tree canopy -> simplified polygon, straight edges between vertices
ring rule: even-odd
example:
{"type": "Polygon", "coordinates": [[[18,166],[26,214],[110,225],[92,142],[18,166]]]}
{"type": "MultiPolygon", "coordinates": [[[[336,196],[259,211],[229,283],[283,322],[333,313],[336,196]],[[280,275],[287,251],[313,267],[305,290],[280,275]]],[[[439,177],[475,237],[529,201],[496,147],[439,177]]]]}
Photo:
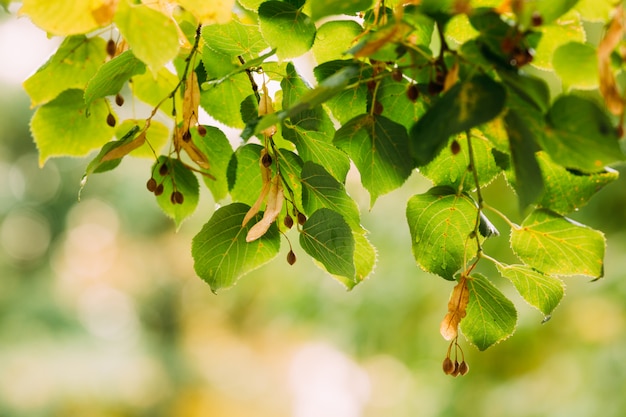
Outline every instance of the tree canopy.
{"type": "Polygon", "coordinates": [[[376,250],[368,239],[357,204],[346,191],[345,180],[354,165],[374,207],[378,198],[399,188],[415,171],[432,181],[430,190],[410,197],[405,210],[411,241],[405,243],[421,269],[452,282],[453,288],[440,333],[450,343],[443,371],[456,376],[468,370],[458,343],[459,330],[481,351],[514,333],[518,312],[492,278],[474,271],[478,263],[491,262],[502,277],[510,281],[524,299],[548,319],[564,295],[563,277],[581,275],[596,279],[603,277],[604,234],[567,218],[618,176],[609,166],[623,160],[624,90],[624,7],[612,0],[437,0],[393,1],[263,0],[60,1],[24,0],[20,11],[47,33],[64,38],[54,55],[23,83],[35,109],[30,126],[42,163],[59,156],[91,157],[86,167],[81,189],[90,176],[113,170],[128,156],[154,159],[145,185],[165,214],[178,226],[196,210],[201,186],[221,205],[191,241],[196,273],[215,291],[231,286],[242,276],[278,256],[281,244],[288,244],[287,264],[306,254],[322,269],[350,290],[369,276],[376,266],[376,250]],[[519,225],[483,197],[483,190],[501,175],[516,193],[523,220],[519,225]],[[517,262],[496,259],[482,249],[485,240],[506,233],[517,262]],[[498,231],[489,218],[503,218],[509,230],[498,231]],[[126,108],[136,103],[146,103],[130,113],[126,108]],[[226,136],[233,129],[240,133],[240,139],[226,136]]]}

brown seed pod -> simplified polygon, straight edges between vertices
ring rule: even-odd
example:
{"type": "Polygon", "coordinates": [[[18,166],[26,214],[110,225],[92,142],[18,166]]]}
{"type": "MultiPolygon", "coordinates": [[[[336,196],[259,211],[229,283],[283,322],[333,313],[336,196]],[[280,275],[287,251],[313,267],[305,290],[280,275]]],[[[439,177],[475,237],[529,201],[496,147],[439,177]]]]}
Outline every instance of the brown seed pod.
{"type": "Polygon", "coordinates": [[[190,131],[188,130],[186,130],[183,134],[182,138],[184,142],[187,142],[191,141],[192,137],[190,131]]]}
{"type": "Polygon", "coordinates": [[[106,51],[109,56],[112,57],[115,55],[117,47],[116,43],[113,39],[109,39],[107,42],[106,47],[106,51]]]}
{"type": "Polygon", "coordinates": [[[266,168],[268,168],[271,166],[272,162],[272,157],[267,153],[263,153],[261,160],[262,165],[266,168]]]}
{"type": "Polygon", "coordinates": [[[450,150],[453,155],[456,155],[461,151],[461,147],[458,141],[456,139],[454,140],[453,140],[450,146],[450,150]]]}
{"type": "Polygon", "coordinates": [[[372,80],[371,80],[367,82],[367,87],[369,91],[374,91],[376,87],[376,81],[372,80]]]}
{"type": "Polygon", "coordinates": [[[197,130],[198,134],[202,137],[206,136],[207,132],[207,131],[206,127],[202,125],[198,125],[197,130]]]}
{"type": "Polygon", "coordinates": [[[418,99],[419,95],[419,90],[417,85],[416,84],[412,84],[410,85],[409,85],[406,92],[407,96],[410,101],[414,102],[418,99]]]}
{"type": "Polygon", "coordinates": [[[155,179],[154,178],[150,178],[147,182],[146,186],[149,191],[154,193],[157,187],[157,183],[155,179]]]}
{"type": "Polygon", "coordinates": [[[123,96],[119,93],[115,95],[115,102],[118,106],[122,106],[124,104],[124,100],[123,96]]]}
{"type": "Polygon", "coordinates": [[[284,219],[283,222],[286,228],[291,229],[294,223],[294,221],[292,217],[288,214],[287,214],[284,219]]]}
{"type": "Polygon", "coordinates": [[[307,220],[307,216],[302,213],[298,212],[297,214],[297,218],[298,222],[300,225],[304,225],[307,220]]]}
{"type": "Polygon", "coordinates": [[[296,261],[296,256],[292,249],[290,250],[287,255],[287,262],[291,265],[293,265],[296,261]]]}
{"type": "Polygon", "coordinates": [[[462,376],[467,374],[469,370],[469,367],[465,361],[464,360],[460,363],[459,368],[459,374],[462,376]]]}
{"type": "Polygon", "coordinates": [[[443,83],[438,83],[440,82],[434,80],[430,82],[429,81],[428,88],[427,86],[429,95],[433,96],[443,91],[443,83]]]}
{"type": "Polygon", "coordinates": [[[454,365],[450,358],[451,357],[446,357],[443,362],[442,367],[444,374],[449,375],[454,371],[454,365]]]}
{"type": "Polygon", "coordinates": [[[180,191],[176,191],[175,193],[174,191],[175,196],[175,200],[177,204],[183,204],[184,200],[184,196],[183,195],[180,191]]]}
{"type": "Polygon", "coordinates": [[[397,82],[401,82],[403,78],[403,74],[401,69],[397,68],[394,68],[391,73],[391,76],[393,80],[397,82]]]}
{"type": "Polygon", "coordinates": [[[159,173],[161,176],[165,176],[167,175],[169,171],[169,167],[168,167],[167,163],[163,163],[159,168],[159,173]]]}
{"type": "Polygon", "coordinates": [[[532,26],[536,26],[534,27],[541,26],[543,23],[543,18],[539,12],[538,11],[534,11],[531,18],[531,22],[532,26]]]}
{"type": "Polygon", "coordinates": [[[155,196],[159,196],[164,193],[164,188],[163,184],[158,184],[158,185],[154,191],[155,196]]]}
{"type": "Polygon", "coordinates": [[[454,368],[452,372],[449,374],[452,375],[454,377],[458,376],[460,372],[460,365],[458,361],[459,360],[455,360],[454,364],[454,368]]]}
{"type": "Polygon", "coordinates": [[[116,125],[116,121],[115,116],[111,113],[109,113],[107,117],[106,122],[110,127],[114,127],[116,125]]]}

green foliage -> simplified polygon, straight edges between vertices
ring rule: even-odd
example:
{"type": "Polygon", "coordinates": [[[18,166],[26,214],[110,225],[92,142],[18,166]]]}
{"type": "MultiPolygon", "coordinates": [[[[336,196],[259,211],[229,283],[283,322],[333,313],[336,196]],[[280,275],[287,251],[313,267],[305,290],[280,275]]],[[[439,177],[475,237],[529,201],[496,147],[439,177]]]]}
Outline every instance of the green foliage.
{"type": "MultiPolygon", "coordinates": [[[[23,84],[36,110],[30,126],[43,163],[52,156],[83,156],[100,149],[86,169],[86,176],[114,169],[126,155],[155,158],[146,187],[177,226],[195,212],[202,183],[217,201],[229,203],[216,210],[192,242],[196,273],[215,290],[232,286],[241,276],[271,260],[279,251],[281,239],[289,240],[289,264],[301,253],[288,236],[297,232],[300,249],[350,290],[373,272],[377,255],[362,225],[358,206],[346,190],[346,179],[352,163],[370,197],[370,206],[418,172],[432,181],[432,188],[409,199],[406,211],[413,255],[421,269],[456,283],[442,327],[444,337],[458,350],[458,328],[481,351],[513,334],[517,310],[490,278],[474,269],[490,261],[530,305],[549,317],[563,296],[562,275],[603,276],[604,235],[563,217],[585,205],[598,191],[618,177],[608,165],[624,160],[620,138],[623,127],[625,100],[619,81],[625,67],[617,40],[624,33],[609,21],[612,3],[568,0],[525,2],[430,0],[415,6],[393,1],[389,10],[370,0],[335,2],[320,0],[281,1],[243,0],[230,12],[219,2],[201,10],[181,1],[181,8],[122,0],[94,9],[89,2],[65,0],[52,7],[49,2],[29,0],[21,10],[45,31],[66,37],[52,57],[23,84]],[[491,207],[483,192],[501,174],[516,193],[523,221],[515,226],[503,209],[491,207]],[[507,265],[485,253],[484,242],[500,235],[487,216],[497,215],[509,226],[511,251],[522,263],[507,265]],[[111,108],[136,99],[148,104],[148,110],[133,105],[133,117],[119,120],[111,108]],[[603,40],[588,42],[585,30],[591,20],[610,27],[603,40]],[[242,141],[223,132],[223,124],[240,130],[242,141]]],[[[615,17],[624,11],[617,5],[615,17]]]]}

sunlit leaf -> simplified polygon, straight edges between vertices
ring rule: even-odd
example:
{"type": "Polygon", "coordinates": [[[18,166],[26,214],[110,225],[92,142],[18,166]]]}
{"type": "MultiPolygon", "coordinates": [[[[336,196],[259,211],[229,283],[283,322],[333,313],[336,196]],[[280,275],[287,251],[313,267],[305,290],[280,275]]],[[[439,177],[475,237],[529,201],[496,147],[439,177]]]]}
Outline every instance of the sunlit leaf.
{"type": "Polygon", "coordinates": [[[599,78],[598,71],[598,58],[596,49],[592,45],[575,42],[569,42],[557,48],[554,53],[552,62],[555,70],[566,86],[584,88],[593,88],[597,87],[599,78]]]}
{"type": "Polygon", "coordinates": [[[215,201],[219,201],[223,199],[227,196],[228,192],[227,169],[233,154],[232,148],[225,134],[218,128],[211,126],[203,126],[206,131],[205,136],[200,136],[197,129],[191,129],[192,139],[196,145],[206,156],[210,166],[209,169],[201,171],[210,174],[210,176],[203,176],[204,183],[211,192],[215,201]]]}
{"type": "Polygon", "coordinates": [[[410,142],[411,154],[418,166],[423,165],[431,161],[447,143],[449,137],[454,134],[463,132],[481,124],[488,122],[499,114],[504,108],[506,93],[504,87],[487,76],[481,75],[455,85],[439,99],[413,127],[410,132],[410,142]]]}
{"type": "Polygon", "coordinates": [[[165,100],[171,93],[175,89],[178,82],[178,77],[166,68],[161,68],[156,75],[149,72],[134,76],[130,85],[135,96],[140,100],[152,106],[160,105],[160,110],[167,116],[172,116],[173,102],[176,99],[178,109],[182,105],[179,94],[173,98],[165,100]]]}
{"type": "Polygon", "coordinates": [[[235,4],[235,0],[213,0],[209,1],[203,0],[178,0],[178,3],[187,11],[193,14],[200,23],[207,25],[217,23],[225,23],[231,20],[232,16],[233,8],[235,4]]]}
{"type": "Polygon", "coordinates": [[[354,15],[358,12],[367,10],[372,7],[373,0],[346,0],[339,2],[332,0],[311,0],[311,15],[313,19],[318,20],[324,17],[332,15],[342,15],[340,14],[354,15]]]}
{"type": "Polygon", "coordinates": [[[534,211],[527,217],[519,228],[511,229],[511,246],[516,255],[527,265],[546,274],[563,275],[585,275],[593,277],[601,277],[603,273],[603,262],[605,247],[604,234],[544,209],[539,209],[534,211]]]}
{"type": "Polygon", "coordinates": [[[85,156],[91,151],[99,148],[114,136],[114,128],[107,124],[107,118],[109,114],[109,106],[102,100],[95,100],[89,108],[89,116],[87,116],[87,109],[82,98],[83,94],[82,90],[70,89],[60,94],[57,98],[42,106],[35,112],[31,121],[31,130],[39,152],[39,162],[42,166],[48,158],[55,156],[85,156]]]}
{"type": "Polygon", "coordinates": [[[579,0],[574,8],[576,9],[585,20],[594,21],[600,21],[604,22],[608,20],[611,12],[614,10],[616,3],[612,0],[579,0]]]}
{"type": "Polygon", "coordinates": [[[321,208],[312,214],[307,220],[302,229],[299,240],[302,247],[308,254],[321,263],[330,274],[342,276],[355,282],[356,271],[354,260],[355,241],[350,227],[340,214],[326,208],[321,208]]]}
{"type": "Polygon", "coordinates": [[[545,191],[542,198],[538,201],[540,206],[551,210],[561,215],[565,215],[574,211],[586,205],[589,200],[606,185],[618,179],[619,173],[613,169],[607,168],[598,172],[590,174],[568,170],[560,165],[554,163],[545,153],[541,152],[537,157],[544,180],[545,191]]]}
{"type": "Polygon", "coordinates": [[[258,10],[261,31],[266,41],[274,48],[276,48],[276,53],[280,59],[290,58],[300,56],[309,50],[313,44],[316,30],[315,24],[310,18],[295,6],[287,2],[271,0],[262,3],[258,10]]]}
{"type": "Polygon", "coordinates": [[[455,195],[453,189],[446,187],[436,187],[431,189],[426,193],[413,196],[408,202],[406,213],[412,240],[413,255],[420,266],[426,271],[439,275],[448,280],[453,280],[455,273],[463,267],[467,255],[471,257],[476,252],[476,243],[474,239],[470,239],[470,235],[474,229],[477,213],[476,204],[466,195],[455,195]]]}
{"type": "Polygon", "coordinates": [[[318,28],[312,50],[318,64],[334,60],[344,59],[346,53],[358,35],[362,32],[363,28],[359,24],[352,20],[340,20],[338,21],[332,21],[325,23],[318,28]]]}
{"type": "Polygon", "coordinates": [[[110,23],[110,19],[102,21],[100,17],[97,13],[99,8],[103,6],[113,5],[115,2],[111,0],[106,1],[100,0],[24,0],[18,13],[28,15],[35,24],[47,32],[56,35],[63,36],[88,33],[97,28],[110,23]]]}
{"type": "Polygon", "coordinates": [[[242,128],[244,125],[240,111],[241,104],[245,98],[253,93],[249,78],[244,74],[237,74],[218,84],[212,85],[206,90],[202,92],[200,104],[206,112],[220,122],[232,127],[242,128]]]}
{"type": "Polygon", "coordinates": [[[146,68],[144,63],[135,57],[132,51],[129,50],[117,56],[100,67],[96,73],[91,79],[86,87],[84,97],[87,107],[96,99],[116,94],[120,91],[124,84],[133,76],[144,73],[146,68]]]}
{"type": "Polygon", "coordinates": [[[476,274],[469,277],[467,283],[469,290],[469,300],[466,317],[461,322],[460,328],[468,341],[482,351],[512,335],[515,330],[517,318],[517,312],[512,302],[507,298],[487,279],[480,275],[476,274]]]}
{"type": "Polygon", "coordinates": [[[553,24],[542,26],[538,29],[542,34],[541,40],[538,45],[531,65],[544,70],[553,70],[552,60],[554,53],[560,46],[570,42],[585,42],[585,33],[579,16],[575,13],[568,13],[555,21],[553,24]]]}
{"type": "Polygon", "coordinates": [[[522,297],[531,305],[535,307],[546,316],[549,316],[559,303],[564,295],[564,284],[560,279],[546,275],[524,265],[505,265],[497,264],[497,268],[501,275],[512,282],[522,297]]]}
{"type": "Polygon", "coordinates": [[[225,24],[215,24],[202,27],[202,36],[208,48],[232,57],[240,56],[247,61],[257,56],[260,52],[268,47],[260,32],[257,25],[246,24],[242,23],[237,20],[233,20],[225,24]]]}
{"type": "Polygon", "coordinates": [[[236,201],[242,202],[248,205],[252,206],[257,199],[262,186],[261,170],[259,164],[261,153],[263,147],[257,144],[247,144],[238,148],[233,155],[227,169],[227,176],[231,196],[236,201]]]}
{"type": "Polygon", "coordinates": [[[145,5],[132,5],[127,2],[130,0],[120,0],[118,11],[115,16],[115,22],[118,28],[130,46],[135,56],[149,67],[153,73],[157,73],[162,67],[176,56],[179,50],[178,32],[174,22],[163,14],[145,5]]]}
{"type": "MultiPolygon", "coordinates": [[[[246,204],[239,203],[232,204],[219,208],[192,241],[192,254],[196,273],[211,286],[213,291],[231,286],[242,276],[268,262],[278,254],[280,246],[280,236],[276,227],[272,225],[264,236],[253,242],[246,242],[245,238],[254,221],[249,222],[247,226],[242,227],[242,221],[249,208],[246,204]]],[[[263,216],[257,213],[256,219],[257,221],[263,216]]]]}
{"type": "MultiPolygon", "coordinates": [[[[465,133],[451,137],[448,144],[436,158],[428,164],[420,168],[420,173],[432,180],[435,185],[448,185],[455,189],[472,190],[476,189],[475,179],[469,167],[469,150],[465,133]]],[[[479,183],[481,187],[488,185],[501,171],[493,157],[491,142],[478,131],[472,131],[472,143],[474,166],[478,174],[479,183]]]]}
{"type": "Polygon", "coordinates": [[[70,89],[84,89],[88,82],[105,60],[106,56],[105,41],[99,37],[88,38],[82,35],[66,38],[51,58],[31,76],[25,81],[23,85],[31,100],[32,107],[45,103],[55,98],[64,91],[70,89]]]}
{"type": "Polygon", "coordinates": [[[366,114],[356,117],[342,126],[335,135],[334,144],[349,155],[359,170],[364,187],[370,192],[372,206],[378,197],[399,187],[404,183],[411,173],[413,168],[413,162],[409,155],[408,136],[405,128],[385,117],[366,114]]]}
{"type": "Polygon", "coordinates": [[[540,144],[554,161],[566,167],[578,169],[587,172],[594,172],[602,170],[604,166],[624,158],[620,148],[616,132],[608,116],[603,109],[598,106],[595,101],[574,95],[561,95],[554,103],[547,116],[548,128],[545,137],[540,144]]]}

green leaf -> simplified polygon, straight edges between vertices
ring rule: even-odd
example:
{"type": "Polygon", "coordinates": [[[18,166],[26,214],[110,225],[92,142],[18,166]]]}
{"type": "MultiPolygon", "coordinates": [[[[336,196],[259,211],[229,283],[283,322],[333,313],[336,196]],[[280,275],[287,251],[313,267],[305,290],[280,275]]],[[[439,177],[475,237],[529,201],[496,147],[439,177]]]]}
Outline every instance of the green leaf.
{"type": "Polygon", "coordinates": [[[511,281],[519,293],[530,305],[535,307],[548,318],[552,312],[557,306],[563,297],[564,293],[564,285],[562,281],[557,278],[546,275],[523,265],[506,265],[496,264],[497,268],[501,275],[511,281]]]}
{"type": "Polygon", "coordinates": [[[376,116],[367,114],[355,117],[339,129],[335,135],[334,144],[349,155],[359,170],[363,186],[369,191],[371,198],[371,207],[380,195],[387,193],[401,186],[411,174],[413,167],[413,163],[409,154],[408,137],[406,130],[403,126],[392,121],[383,116],[376,116]]]}
{"type": "Polygon", "coordinates": [[[570,10],[580,0],[534,0],[521,8],[521,12],[518,16],[520,23],[527,27],[532,26],[532,21],[533,15],[537,15],[541,16],[544,25],[553,22],[570,10]]]}
{"type": "MultiPolygon", "coordinates": [[[[542,78],[535,77],[516,71],[500,69],[497,73],[509,91],[509,106],[518,103],[511,103],[511,94],[521,98],[519,106],[523,108],[529,105],[544,115],[549,109],[550,105],[550,91],[546,82],[542,78]]],[[[515,107],[519,110],[522,109],[515,107]]]]}
{"type": "MultiPolygon", "coordinates": [[[[476,189],[475,179],[468,167],[470,162],[466,134],[461,134],[451,138],[446,148],[430,163],[420,168],[420,173],[431,180],[436,185],[447,185],[455,189],[472,190],[476,189]],[[458,154],[452,151],[454,140],[459,146],[458,154]]],[[[493,147],[491,143],[481,132],[475,130],[471,132],[474,163],[478,176],[479,183],[481,187],[489,184],[501,171],[494,159],[492,151],[493,147]]]]}
{"type": "Polygon", "coordinates": [[[58,97],[42,106],[34,114],[31,121],[31,132],[39,151],[39,162],[42,166],[48,158],[55,156],[84,156],[93,150],[102,147],[114,134],[114,129],[107,124],[107,117],[109,113],[109,107],[104,100],[98,100],[91,104],[88,117],[86,107],[83,100],[83,90],[71,89],[63,92],[58,97]]]}
{"type": "Polygon", "coordinates": [[[539,209],[534,211],[527,217],[519,228],[513,228],[511,232],[511,246],[516,255],[527,265],[546,274],[563,275],[583,275],[600,278],[603,274],[603,262],[605,247],[605,240],[602,233],[563,217],[544,209],[539,209]]]}
{"type": "Polygon", "coordinates": [[[302,204],[307,213],[313,213],[321,208],[327,208],[341,214],[352,230],[357,231],[361,229],[360,222],[360,214],[356,202],[348,196],[342,183],[338,181],[321,166],[309,161],[304,163],[301,173],[302,193],[302,204]]]}
{"type": "Polygon", "coordinates": [[[409,83],[406,79],[398,83],[389,77],[386,77],[380,82],[376,96],[376,100],[383,106],[383,115],[396,122],[402,125],[409,131],[413,126],[427,111],[427,106],[424,100],[419,100],[415,103],[408,99],[407,94],[407,90],[409,87],[409,83]]]}
{"type": "Polygon", "coordinates": [[[623,159],[616,132],[606,112],[602,109],[592,100],[573,95],[562,95],[556,99],[547,116],[548,127],[545,135],[540,144],[555,162],[566,167],[588,172],[598,172],[606,165],[623,159]]]}
{"type": "Polygon", "coordinates": [[[317,63],[322,63],[345,58],[346,51],[351,47],[354,39],[364,30],[359,24],[351,20],[339,20],[325,23],[318,28],[313,46],[312,51],[317,63]]]}
{"type": "Polygon", "coordinates": [[[246,61],[254,58],[262,51],[268,48],[268,46],[261,34],[257,25],[244,24],[234,19],[229,22],[224,24],[214,24],[203,26],[202,31],[202,37],[208,48],[232,57],[240,56],[246,61]]]}
{"type": "Polygon", "coordinates": [[[557,48],[554,53],[552,62],[555,70],[565,85],[569,87],[588,88],[597,88],[599,80],[597,51],[592,45],[575,42],[569,42],[557,48]]]}
{"type": "MultiPolygon", "coordinates": [[[[145,144],[134,150],[129,153],[129,156],[153,159],[155,151],[158,154],[162,152],[165,145],[169,142],[171,135],[169,128],[164,124],[156,120],[152,120],[148,129],[146,132],[145,144]]],[[[134,119],[126,119],[121,124],[116,127],[116,137],[120,138],[124,137],[133,126],[137,126],[141,129],[143,129],[145,125],[145,119],[140,120],[134,119]]]]}
{"type": "Polygon", "coordinates": [[[333,145],[330,138],[324,133],[313,131],[309,131],[299,128],[289,128],[283,125],[283,136],[288,140],[295,144],[299,154],[303,161],[310,161],[322,166],[339,181],[344,182],[350,166],[350,161],[347,155],[342,151],[333,145]]]}
{"type": "Polygon", "coordinates": [[[87,85],[84,94],[84,100],[88,106],[96,99],[116,94],[120,91],[125,83],[133,76],[144,73],[146,68],[144,63],[136,58],[131,50],[128,50],[101,66],[87,85]]]}
{"type": "Polygon", "coordinates": [[[229,141],[225,134],[218,128],[211,126],[204,126],[206,133],[203,137],[198,134],[197,129],[191,129],[192,139],[194,143],[207,158],[211,169],[203,170],[214,177],[203,176],[204,183],[211,192],[215,201],[219,201],[227,197],[228,191],[227,170],[231,159],[233,155],[233,151],[229,141]]]}
{"type": "Polygon", "coordinates": [[[221,83],[212,85],[206,90],[201,93],[200,105],[206,112],[218,121],[235,128],[242,128],[244,125],[241,115],[240,110],[241,103],[252,93],[252,87],[248,78],[245,74],[239,73],[227,79],[221,83]]]}
{"type": "Polygon", "coordinates": [[[252,206],[257,199],[262,188],[262,180],[260,166],[259,167],[260,154],[263,147],[257,144],[247,144],[238,148],[233,155],[227,169],[227,175],[230,193],[234,201],[242,202],[248,205],[252,206]]]}
{"type": "Polygon", "coordinates": [[[357,12],[369,10],[372,6],[373,0],[346,0],[339,2],[332,0],[312,0],[310,5],[311,9],[311,15],[314,20],[318,20],[326,16],[346,14],[347,15],[355,15],[357,12]]]}
{"type": "Polygon", "coordinates": [[[612,0],[579,0],[575,7],[575,8],[580,14],[583,19],[587,21],[599,21],[604,23],[608,21],[612,12],[615,8],[615,2],[612,0]]]}
{"type": "Polygon", "coordinates": [[[540,206],[551,210],[559,214],[564,215],[577,210],[587,204],[591,197],[608,184],[618,179],[619,173],[611,168],[606,168],[602,171],[596,173],[590,174],[568,170],[560,165],[556,164],[545,153],[541,152],[538,155],[538,160],[544,180],[545,190],[543,197],[539,202],[540,206]]]}
{"type": "Polygon", "coordinates": [[[532,131],[528,122],[515,110],[510,110],[505,117],[506,129],[508,134],[511,156],[511,160],[515,177],[513,184],[519,199],[519,205],[522,210],[537,201],[544,192],[544,184],[540,169],[535,154],[538,149],[535,143],[535,136],[532,131]]]}
{"type": "Polygon", "coordinates": [[[179,229],[183,221],[193,214],[197,206],[199,198],[199,184],[196,177],[180,160],[169,158],[165,156],[160,156],[152,168],[153,177],[158,184],[163,184],[164,189],[162,194],[156,197],[158,204],[166,215],[173,219],[179,229]],[[182,204],[176,204],[172,202],[172,193],[176,191],[182,193],[184,199],[182,204]],[[164,163],[167,167],[167,171],[165,175],[161,175],[160,168],[164,163]]]}
{"type": "Polygon", "coordinates": [[[121,0],[119,4],[114,21],[121,33],[128,43],[135,56],[146,64],[151,70],[154,75],[167,63],[176,57],[179,50],[178,32],[174,21],[158,11],[144,4],[136,5],[129,4],[127,0],[121,0]]]}
{"type": "MultiPolygon", "coordinates": [[[[356,275],[355,284],[348,283],[352,285],[358,284],[371,274],[376,264],[377,254],[375,247],[370,243],[366,236],[366,234],[361,231],[353,231],[353,236],[355,240],[354,262],[356,271],[356,275]]],[[[349,284],[348,289],[352,287],[349,284]]]]}
{"type": "Polygon", "coordinates": [[[321,263],[330,274],[341,276],[356,283],[356,269],[354,263],[355,242],[352,231],[342,216],[338,213],[326,208],[321,208],[312,214],[305,223],[300,234],[300,244],[305,252],[321,263]]]}
{"type": "Polygon", "coordinates": [[[406,213],[412,240],[412,249],[414,257],[423,270],[439,275],[447,280],[453,280],[456,272],[464,266],[465,255],[476,253],[476,240],[468,238],[474,230],[477,213],[477,208],[473,200],[465,194],[458,195],[454,194],[454,190],[448,187],[433,187],[427,193],[415,195],[408,202],[406,213]]]}
{"type": "Polygon", "coordinates": [[[512,335],[516,326],[517,312],[512,302],[507,298],[487,279],[477,274],[468,278],[467,283],[469,291],[469,302],[466,309],[467,316],[461,321],[460,327],[467,340],[482,351],[512,335]]]}
{"type": "Polygon", "coordinates": [[[585,32],[580,18],[577,13],[568,13],[553,24],[541,26],[538,30],[542,35],[539,43],[536,49],[534,58],[530,65],[543,70],[553,70],[552,62],[554,54],[558,47],[570,42],[585,42],[585,32]]]}
{"type": "Polygon", "coordinates": [[[64,91],[70,89],[84,89],[87,83],[105,61],[106,56],[105,41],[99,37],[88,38],[82,35],[65,38],[53,56],[22,84],[31,99],[31,106],[34,107],[45,103],[55,98],[64,91]]]}
{"type": "Polygon", "coordinates": [[[192,254],[196,273],[209,284],[214,292],[221,288],[230,287],[242,276],[268,262],[278,254],[280,246],[280,236],[276,227],[273,223],[267,232],[260,238],[252,242],[246,243],[246,236],[249,229],[262,218],[262,213],[257,214],[246,226],[242,228],[242,222],[250,207],[241,203],[232,203],[232,204],[219,208],[192,241],[192,254]]]}
{"type": "Polygon", "coordinates": [[[172,117],[173,101],[176,100],[176,108],[182,108],[181,100],[178,94],[171,100],[162,101],[173,92],[179,81],[178,77],[167,68],[163,68],[155,74],[148,72],[134,76],[130,85],[135,96],[140,100],[154,107],[160,103],[160,111],[168,117],[172,117]]]}
{"type": "MultiPolygon", "coordinates": [[[[342,124],[344,124],[351,119],[366,112],[367,108],[367,96],[368,92],[366,84],[364,80],[372,77],[372,71],[370,66],[363,65],[356,76],[349,80],[350,85],[358,84],[356,88],[345,89],[339,92],[328,100],[325,104],[335,118],[342,124]]],[[[318,82],[322,82],[326,79],[344,68],[355,65],[353,60],[337,60],[324,63],[314,68],[314,74],[318,82]]]]}
{"type": "Polygon", "coordinates": [[[309,50],[313,44],[316,31],[315,23],[305,14],[295,6],[286,2],[272,0],[262,3],[258,10],[260,22],[260,28],[264,38],[276,51],[277,56],[281,59],[297,57],[303,54],[309,50]]]}
{"type": "Polygon", "coordinates": [[[411,155],[419,167],[432,160],[446,144],[450,136],[462,132],[489,121],[499,115],[505,106],[506,93],[504,87],[487,76],[479,75],[464,82],[456,84],[441,97],[412,128],[410,132],[410,139],[411,155]]]}

